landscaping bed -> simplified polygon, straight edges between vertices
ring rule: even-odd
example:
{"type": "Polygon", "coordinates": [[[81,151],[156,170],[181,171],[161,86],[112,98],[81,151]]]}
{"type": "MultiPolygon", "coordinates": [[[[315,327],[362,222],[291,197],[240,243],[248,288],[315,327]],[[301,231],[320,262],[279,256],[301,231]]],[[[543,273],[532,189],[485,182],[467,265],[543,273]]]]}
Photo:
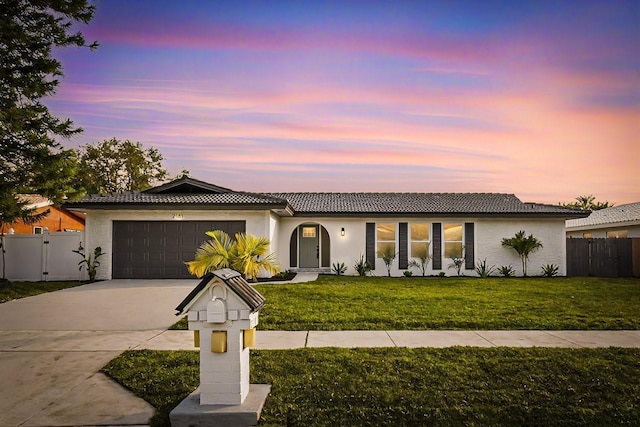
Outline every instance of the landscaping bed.
{"type": "MultiPolygon", "coordinates": [[[[405,425],[493,425],[500,426],[545,425],[580,426],[593,425],[634,425],[640,417],[640,381],[640,349],[459,348],[443,349],[414,349],[396,348],[374,349],[307,349],[251,352],[251,382],[273,384],[259,423],[264,426],[405,425]]],[[[152,426],[168,426],[168,413],[198,385],[198,353],[194,351],[142,351],[126,351],[106,366],[102,371],[157,408],[158,412],[151,422],[152,426]]]]}

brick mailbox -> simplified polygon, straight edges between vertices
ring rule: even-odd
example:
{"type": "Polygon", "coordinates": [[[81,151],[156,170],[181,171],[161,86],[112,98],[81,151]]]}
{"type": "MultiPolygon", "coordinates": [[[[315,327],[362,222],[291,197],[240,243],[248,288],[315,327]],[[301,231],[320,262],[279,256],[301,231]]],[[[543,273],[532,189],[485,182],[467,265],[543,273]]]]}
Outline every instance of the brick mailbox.
{"type": "Polygon", "coordinates": [[[200,360],[200,387],[182,402],[170,415],[172,425],[255,425],[267,395],[270,389],[270,385],[251,385],[249,379],[249,348],[255,345],[255,328],[258,323],[259,309],[264,305],[265,299],[238,272],[228,269],[222,269],[206,275],[202,280],[176,308],[179,316],[187,314],[189,329],[194,331],[194,345],[199,348],[200,360]]]}

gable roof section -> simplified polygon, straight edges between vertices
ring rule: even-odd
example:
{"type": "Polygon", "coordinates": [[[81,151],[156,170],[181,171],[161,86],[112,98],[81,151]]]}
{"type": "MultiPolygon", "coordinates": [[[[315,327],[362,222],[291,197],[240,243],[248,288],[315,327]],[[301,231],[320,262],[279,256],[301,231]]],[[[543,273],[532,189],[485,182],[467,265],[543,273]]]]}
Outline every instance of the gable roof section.
{"type": "Polygon", "coordinates": [[[596,228],[604,228],[612,226],[637,225],[640,224],[640,202],[611,207],[591,212],[589,216],[584,218],[568,220],[566,223],[567,230],[575,229],[596,228]]]}
{"type": "Polygon", "coordinates": [[[78,202],[65,204],[65,208],[72,209],[172,209],[180,208],[195,209],[226,209],[230,210],[269,209],[279,214],[290,214],[290,208],[287,201],[263,194],[256,193],[240,192],[217,186],[187,177],[183,177],[167,183],[147,190],[143,192],[129,192],[98,195],[88,195],[78,202]]]}
{"type": "Polygon", "coordinates": [[[182,176],[182,177],[156,187],[154,187],[144,191],[144,193],[151,194],[196,194],[219,193],[233,193],[234,191],[230,189],[218,186],[186,176],[182,176]]]}
{"type": "Polygon", "coordinates": [[[533,203],[524,203],[513,194],[495,193],[267,193],[271,196],[288,200],[296,215],[307,216],[329,214],[349,214],[354,216],[371,215],[413,215],[454,216],[476,215],[499,216],[541,216],[574,218],[587,215],[583,212],[575,209],[558,206],[533,203]]]}
{"type": "Polygon", "coordinates": [[[252,312],[259,310],[265,304],[265,298],[257,291],[241,276],[239,272],[229,269],[221,269],[208,274],[203,277],[201,281],[176,308],[177,316],[184,314],[206,289],[209,283],[216,277],[223,281],[241,300],[245,302],[252,312]]]}

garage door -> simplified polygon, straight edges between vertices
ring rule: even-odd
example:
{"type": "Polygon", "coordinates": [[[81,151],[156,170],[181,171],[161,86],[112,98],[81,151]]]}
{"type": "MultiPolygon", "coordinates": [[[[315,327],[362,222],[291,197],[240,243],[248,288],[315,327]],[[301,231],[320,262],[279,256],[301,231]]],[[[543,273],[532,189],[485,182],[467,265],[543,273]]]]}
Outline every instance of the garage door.
{"type": "Polygon", "coordinates": [[[193,278],[188,272],[184,262],[194,259],[195,250],[205,241],[209,239],[204,232],[214,230],[222,230],[233,236],[239,232],[245,232],[245,221],[113,221],[113,257],[112,278],[193,278]]]}

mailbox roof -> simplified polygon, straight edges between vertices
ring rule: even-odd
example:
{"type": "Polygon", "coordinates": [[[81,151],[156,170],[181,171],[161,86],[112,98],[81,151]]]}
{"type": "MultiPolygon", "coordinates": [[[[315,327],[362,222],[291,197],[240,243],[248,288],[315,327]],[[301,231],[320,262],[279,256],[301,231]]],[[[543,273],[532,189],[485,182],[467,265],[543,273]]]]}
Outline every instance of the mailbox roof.
{"type": "Polygon", "coordinates": [[[237,295],[241,300],[245,302],[250,310],[254,312],[260,309],[265,304],[265,298],[257,291],[243,278],[239,272],[229,269],[221,269],[203,276],[202,280],[176,308],[178,312],[176,315],[182,315],[191,305],[207,288],[210,282],[216,277],[225,283],[229,289],[237,295]]]}

